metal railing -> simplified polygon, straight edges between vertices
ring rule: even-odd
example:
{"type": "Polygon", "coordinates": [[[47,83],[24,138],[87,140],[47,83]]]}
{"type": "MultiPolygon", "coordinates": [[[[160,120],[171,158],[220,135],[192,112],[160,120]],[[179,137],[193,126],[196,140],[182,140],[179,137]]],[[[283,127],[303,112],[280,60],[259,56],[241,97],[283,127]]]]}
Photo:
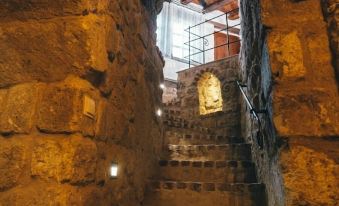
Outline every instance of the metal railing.
{"type": "Polygon", "coordinates": [[[229,15],[235,12],[239,12],[239,8],[237,8],[217,16],[195,25],[191,26],[186,29],[185,28],[185,32],[188,32],[188,37],[189,41],[184,43],[184,44],[188,46],[188,56],[183,57],[188,60],[189,68],[190,68],[192,63],[198,64],[198,65],[207,63],[206,62],[206,52],[218,48],[225,46],[227,46],[227,54],[230,55],[230,45],[233,44],[240,43],[241,41],[239,37],[239,39],[231,42],[230,38],[230,34],[235,33],[230,31],[233,30],[237,30],[240,26],[240,22],[231,26],[230,27],[229,20],[229,15]],[[223,28],[220,29],[211,33],[205,35],[201,35],[193,32],[193,29],[199,26],[212,22],[212,20],[218,19],[219,18],[223,16],[225,16],[226,23],[223,28]],[[210,36],[214,37],[213,36],[218,33],[226,33],[226,42],[219,45],[217,45],[211,48],[206,48],[207,45],[208,47],[208,42],[207,38],[210,36]],[[203,54],[202,62],[197,61],[192,58],[193,57],[200,54],[203,54]],[[198,48],[197,46],[194,46],[193,42],[200,41],[202,40],[202,48],[198,48]]]}
{"type": "Polygon", "coordinates": [[[267,112],[267,110],[259,110],[255,109],[253,105],[246,94],[243,88],[246,88],[247,86],[247,85],[240,83],[242,82],[236,81],[237,84],[246,103],[249,108],[250,114],[254,117],[258,124],[259,133],[257,135],[257,142],[259,146],[260,149],[264,148],[263,147],[263,138],[262,134],[260,134],[262,130],[262,126],[261,121],[258,114],[266,114],[267,112]]]}
{"type": "Polygon", "coordinates": [[[246,87],[248,86],[241,83],[238,81],[237,80],[237,84],[244,98],[246,103],[248,106],[250,110],[250,113],[254,116],[256,120],[260,123],[260,121],[257,111],[253,106],[248,97],[243,89],[245,87],[246,87]]]}

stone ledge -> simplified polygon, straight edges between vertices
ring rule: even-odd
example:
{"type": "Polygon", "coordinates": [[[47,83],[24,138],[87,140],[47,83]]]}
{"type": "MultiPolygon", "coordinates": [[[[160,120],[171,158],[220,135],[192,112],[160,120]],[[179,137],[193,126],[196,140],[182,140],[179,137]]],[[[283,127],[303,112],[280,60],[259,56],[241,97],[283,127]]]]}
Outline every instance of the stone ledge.
{"type": "Polygon", "coordinates": [[[195,182],[187,182],[165,181],[151,181],[150,185],[151,189],[158,190],[189,190],[197,192],[201,192],[205,191],[210,192],[227,192],[248,193],[253,193],[262,192],[265,190],[265,186],[263,184],[257,183],[236,183],[232,184],[226,183],[217,183],[195,182]]]}
{"type": "Polygon", "coordinates": [[[162,167],[191,167],[208,168],[212,168],[217,169],[229,167],[227,168],[253,168],[255,164],[251,161],[242,160],[242,161],[233,160],[223,161],[199,161],[181,160],[160,160],[158,164],[162,167]]]}
{"type": "Polygon", "coordinates": [[[201,145],[169,145],[168,149],[171,151],[172,150],[176,151],[181,150],[220,150],[235,149],[241,147],[245,147],[250,149],[251,145],[252,144],[240,143],[235,143],[233,144],[225,144],[215,145],[211,144],[201,145]]]}
{"type": "Polygon", "coordinates": [[[185,140],[189,141],[196,140],[207,140],[216,142],[235,143],[244,143],[244,139],[239,137],[231,136],[214,135],[202,134],[198,134],[200,133],[193,134],[193,132],[188,132],[184,133],[184,134],[172,131],[166,131],[166,133],[165,134],[167,138],[176,138],[185,140]]]}

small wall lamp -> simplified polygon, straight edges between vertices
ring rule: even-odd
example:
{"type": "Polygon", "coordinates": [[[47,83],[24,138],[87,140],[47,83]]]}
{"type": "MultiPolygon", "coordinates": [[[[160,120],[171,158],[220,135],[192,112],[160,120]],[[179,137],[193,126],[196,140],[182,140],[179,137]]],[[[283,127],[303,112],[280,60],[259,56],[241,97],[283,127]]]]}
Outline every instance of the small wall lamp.
{"type": "Polygon", "coordinates": [[[118,164],[116,162],[112,162],[110,168],[110,178],[114,179],[117,178],[118,174],[118,164]]]}
{"type": "Polygon", "coordinates": [[[157,116],[161,117],[162,115],[162,110],[159,108],[156,112],[157,116]]]}

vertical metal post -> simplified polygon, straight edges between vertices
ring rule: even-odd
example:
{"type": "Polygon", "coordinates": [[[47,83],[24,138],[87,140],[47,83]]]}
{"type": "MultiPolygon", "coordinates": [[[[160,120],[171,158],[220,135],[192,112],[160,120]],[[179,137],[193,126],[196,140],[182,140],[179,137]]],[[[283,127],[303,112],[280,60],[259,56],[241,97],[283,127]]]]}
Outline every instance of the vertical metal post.
{"type": "Polygon", "coordinates": [[[230,56],[230,47],[229,32],[228,17],[228,12],[226,12],[225,16],[226,14],[226,25],[227,39],[227,44],[228,56],[230,56]]]}
{"type": "Polygon", "coordinates": [[[191,66],[191,52],[190,51],[191,47],[190,43],[191,45],[191,29],[190,25],[188,29],[189,33],[189,53],[188,57],[189,65],[189,69],[191,66]]]}
{"type": "Polygon", "coordinates": [[[203,37],[203,43],[202,41],[203,45],[203,64],[205,64],[205,37],[203,37]]]}

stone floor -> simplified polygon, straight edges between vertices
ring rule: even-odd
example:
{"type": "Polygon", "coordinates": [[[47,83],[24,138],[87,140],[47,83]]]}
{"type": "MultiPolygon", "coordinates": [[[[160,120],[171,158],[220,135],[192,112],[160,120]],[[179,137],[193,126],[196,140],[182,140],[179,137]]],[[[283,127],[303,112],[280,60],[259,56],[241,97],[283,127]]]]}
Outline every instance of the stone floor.
{"type": "Polygon", "coordinates": [[[265,206],[265,188],[263,184],[258,183],[255,170],[255,166],[251,160],[251,145],[244,143],[243,139],[239,137],[224,136],[220,134],[216,134],[211,128],[206,128],[200,127],[180,117],[180,111],[166,110],[164,123],[165,129],[166,151],[159,162],[160,169],[158,176],[154,177],[149,186],[145,201],[143,205],[148,206],[255,206],[265,206]]]}

